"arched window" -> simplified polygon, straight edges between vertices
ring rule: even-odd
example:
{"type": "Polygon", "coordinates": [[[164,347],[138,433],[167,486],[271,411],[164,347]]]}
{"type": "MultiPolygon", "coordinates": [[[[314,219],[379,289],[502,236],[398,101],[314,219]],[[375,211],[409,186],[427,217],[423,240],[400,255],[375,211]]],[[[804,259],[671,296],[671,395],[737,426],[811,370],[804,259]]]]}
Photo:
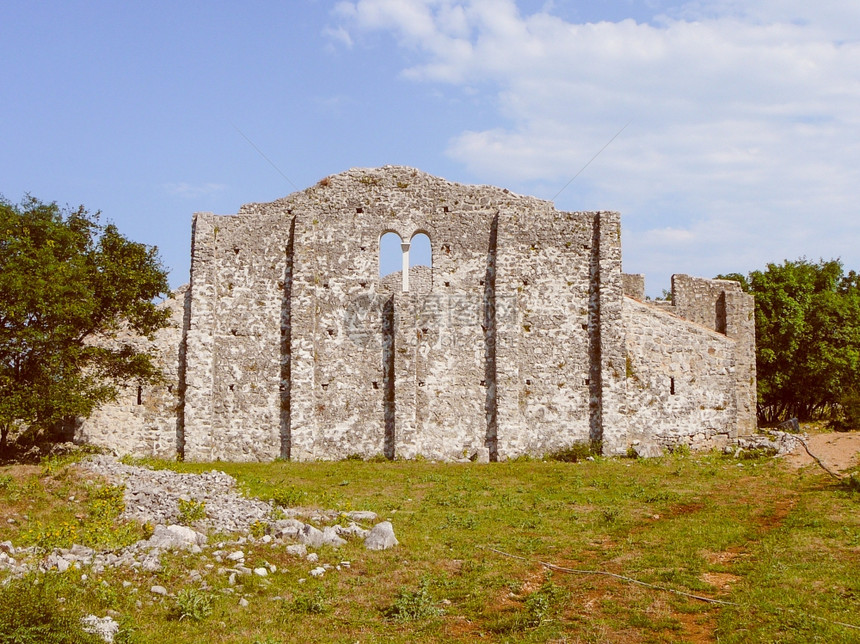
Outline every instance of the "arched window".
{"type": "Polygon", "coordinates": [[[430,238],[424,233],[417,233],[411,238],[409,262],[411,266],[423,266],[432,267],[432,252],[430,238]]]}
{"type": "Polygon", "coordinates": [[[402,270],[402,256],[403,254],[401,246],[402,240],[398,234],[393,232],[387,232],[380,238],[379,249],[379,274],[380,278],[385,276],[402,270]]]}

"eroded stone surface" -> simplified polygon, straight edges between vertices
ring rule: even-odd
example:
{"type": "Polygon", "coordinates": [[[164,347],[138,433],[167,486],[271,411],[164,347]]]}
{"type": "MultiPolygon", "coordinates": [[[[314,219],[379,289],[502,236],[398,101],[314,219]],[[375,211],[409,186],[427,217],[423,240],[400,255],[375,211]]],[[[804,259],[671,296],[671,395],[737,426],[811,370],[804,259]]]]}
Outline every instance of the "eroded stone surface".
{"type": "Polygon", "coordinates": [[[131,385],[119,404],[105,407],[81,427],[78,437],[141,456],[179,454],[190,460],[338,459],[353,455],[464,460],[475,454],[481,461],[552,452],[579,442],[600,441],[606,454],[623,454],[636,440],[698,448],[720,446],[755,429],[755,368],[753,302],[735,282],[673,276],[672,301],[655,305],[644,302],[644,276],[622,274],[620,215],[610,212],[560,212],[549,202],[489,186],[465,186],[401,166],[353,169],[274,202],[246,204],[236,215],[195,214],[193,222],[191,283],[169,303],[175,323],[152,344],[168,374],[168,385],[139,391],[131,385]],[[416,233],[429,236],[433,267],[417,266],[379,278],[380,237],[388,232],[399,234],[404,250],[416,233]]]}

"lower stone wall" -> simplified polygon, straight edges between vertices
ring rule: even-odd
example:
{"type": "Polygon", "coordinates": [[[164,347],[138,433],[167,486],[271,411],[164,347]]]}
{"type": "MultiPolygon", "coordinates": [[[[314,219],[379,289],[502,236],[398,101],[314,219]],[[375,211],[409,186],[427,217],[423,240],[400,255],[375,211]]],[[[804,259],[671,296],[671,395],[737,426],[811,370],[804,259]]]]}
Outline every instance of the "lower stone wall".
{"type": "Polygon", "coordinates": [[[627,406],[629,413],[628,440],[656,443],[664,447],[685,443],[696,450],[723,446],[736,436],[736,413],[734,392],[734,341],[723,335],[650,306],[625,298],[623,308],[626,337],[627,406]]]}
{"type": "Polygon", "coordinates": [[[164,305],[172,311],[171,326],[157,332],[153,341],[129,334],[118,337],[117,342],[134,346],[138,350],[147,350],[152,352],[165,380],[161,384],[140,386],[133,382],[122,384],[117,400],[98,409],[75,429],[75,442],[95,444],[113,451],[119,455],[129,454],[140,457],[175,458],[180,449],[182,431],[181,394],[179,377],[184,319],[187,304],[185,287],[180,287],[164,305]]]}

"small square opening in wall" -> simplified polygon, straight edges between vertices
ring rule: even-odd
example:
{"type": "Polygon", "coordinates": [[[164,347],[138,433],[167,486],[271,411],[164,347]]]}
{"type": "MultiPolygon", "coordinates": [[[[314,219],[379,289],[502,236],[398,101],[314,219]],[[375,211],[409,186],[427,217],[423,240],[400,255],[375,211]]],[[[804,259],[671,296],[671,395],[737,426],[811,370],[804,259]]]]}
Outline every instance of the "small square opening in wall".
{"type": "Polygon", "coordinates": [[[584,379],[584,383],[586,386],[590,385],[590,379],[584,379]]]}
{"type": "Polygon", "coordinates": [[[377,381],[373,381],[372,384],[372,388],[375,389],[379,389],[379,384],[377,381]]]}
{"type": "Polygon", "coordinates": [[[234,390],[235,385],[234,384],[230,384],[229,387],[228,386],[230,392],[233,392],[234,390]]]}
{"type": "Polygon", "coordinates": [[[362,207],[358,207],[356,208],[356,212],[357,214],[361,214],[364,212],[362,207]]]}
{"type": "Polygon", "coordinates": [[[674,395],[676,394],[675,385],[675,379],[674,377],[670,377],[670,395],[674,395]]]}
{"type": "Polygon", "coordinates": [[[329,386],[329,383],[322,383],[321,386],[323,390],[327,390],[329,386]]]}

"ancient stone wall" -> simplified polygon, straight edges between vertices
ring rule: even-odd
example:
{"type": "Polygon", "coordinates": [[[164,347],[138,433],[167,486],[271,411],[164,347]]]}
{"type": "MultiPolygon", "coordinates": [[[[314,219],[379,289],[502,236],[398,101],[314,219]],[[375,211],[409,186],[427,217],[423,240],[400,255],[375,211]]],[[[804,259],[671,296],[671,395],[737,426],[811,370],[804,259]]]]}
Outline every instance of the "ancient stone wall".
{"type": "Polygon", "coordinates": [[[187,287],[180,287],[163,305],[171,311],[170,326],[157,332],[152,341],[126,332],[110,342],[114,344],[129,344],[139,351],[150,351],[165,377],[165,381],[156,385],[140,385],[134,382],[125,383],[121,388],[117,400],[98,409],[76,429],[75,440],[100,445],[117,453],[164,458],[172,458],[176,456],[182,431],[182,396],[180,376],[181,366],[184,356],[182,337],[188,310],[187,287]]]}
{"type": "Polygon", "coordinates": [[[623,281],[623,291],[624,295],[641,302],[646,300],[645,291],[645,278],[644,274],[629,274],[625,273],[622,275],[623,281]]]}
{"type": "Polygon", "coordinates": [[[629,410],[629,440],[651,441],[666,446],[686,444],[695,448],[721,447],[737,434],[734,425],[736,406],[733,388],[735,364],[735,341],[702,326],[630,299],[625,299],[623,306],[627,349],[625,372],[627,383],[627,406],[629,410]]]}
{"type": "Polygon", "coordinates": [[[743,292],[738,282],[727,280],[710,280],[679,274],[672,277],[672,311],[681,317],[722,333],[735,340],[735,354],[734,387],[737,412],[736,425],[739,434],[749,434],[756,430],[756,379],[754,297],[743,292]]]}
{"type": "MultiPolygon", "coordinates": [[[[190,460],[334,459],[350,455],[458,459],[486,449],[493,460],[554,451],[582,441],[600,442],[606,454],[624,453],[633,437],[654,431],[663,443],[681,440],[697,444],[737,431],[736,410],[754,412],[754,352],[749,301],[733,284],[677,277],[675,315],[624,299],[624,292],[644,300],[644,277],[621,274],[620,215],[609,212],[559,212],[548,202],[487,186],[462,186],[407,167],[350,170],[273,203],[245,205],[234,217],[197,213],[193,221],[191,278],[184,320],[184,345],[177,334],[166,341],[184,349],[184,359],[164,362],[175,383],[173,400],[160,405],[144,424],[159,424],[159,440],[136,438],[126,441],[127,451],[146,454],[174,450],[190,460]],[[401,272],[379,277],[381,237],[387,233],[399,234],[404,252],[416,234],[426,234],[431,243],[432,266],[411,266],[406,290],[401,272]],[[678,394],[665,394],[666,378],[675,378],[678,394]]],[[[101,442],[113,440],[103,421],[127,413],[106,409],[88,431],[101,442]]]]}

